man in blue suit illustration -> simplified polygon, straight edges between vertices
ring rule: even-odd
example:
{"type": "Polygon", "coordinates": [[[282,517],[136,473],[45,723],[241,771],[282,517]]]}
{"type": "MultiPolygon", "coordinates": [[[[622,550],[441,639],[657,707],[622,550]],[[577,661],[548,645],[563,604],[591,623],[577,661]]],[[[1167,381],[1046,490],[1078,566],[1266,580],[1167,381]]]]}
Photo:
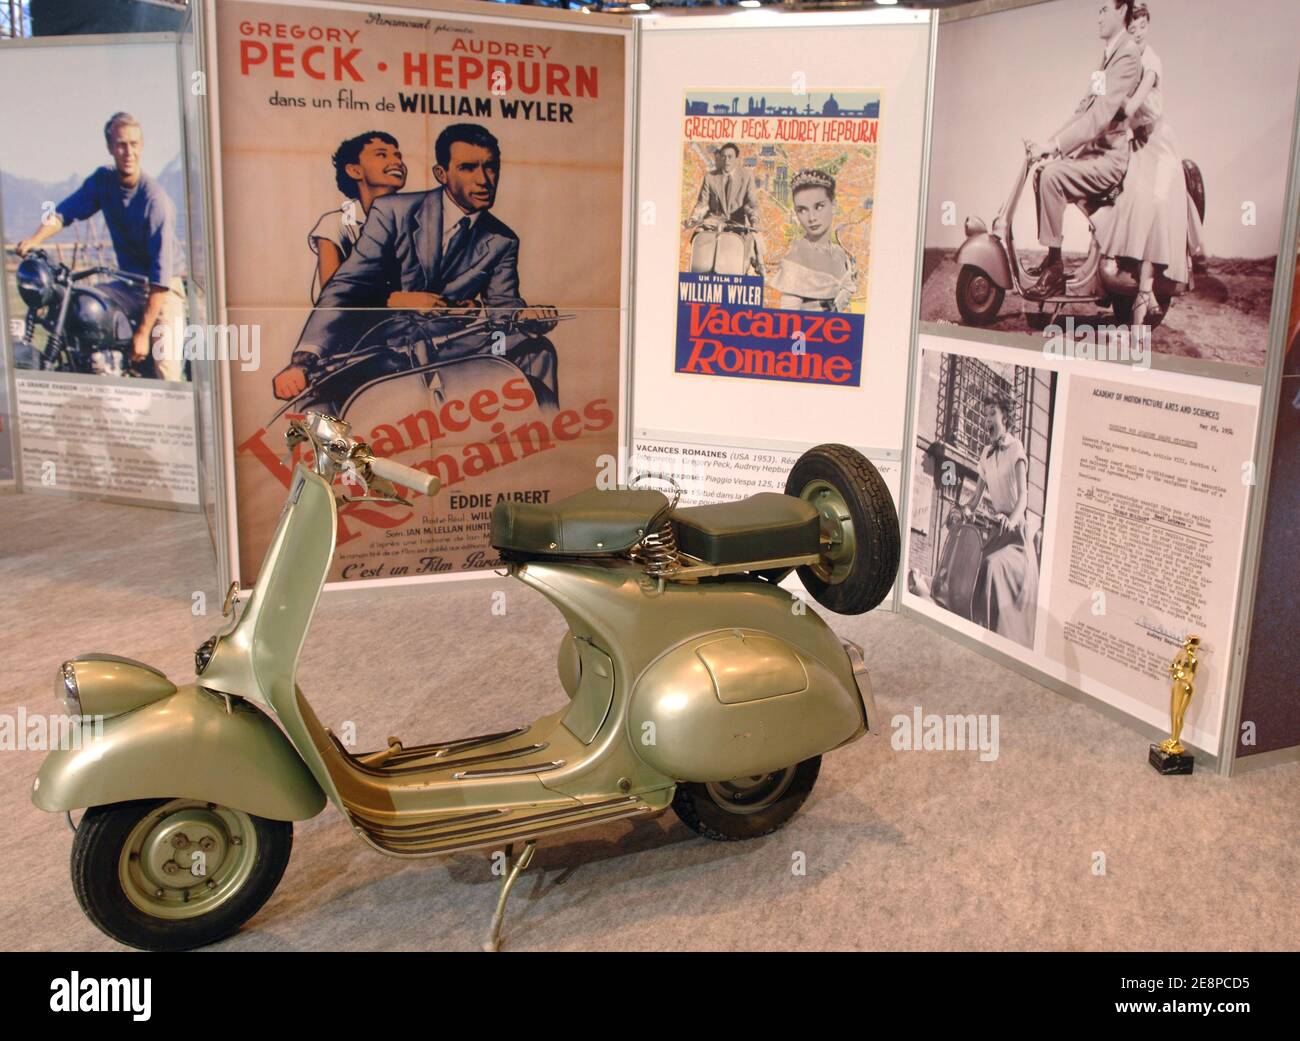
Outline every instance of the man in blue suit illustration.
{"type": "MultiPolygon", "coordinates": [[[[489,212],[494,203],[500,174],[500,149],[497,139],[481,125],[463,123],[447,126],[436,139],[434,174],[441,187],[425,192],[400,193],[374,199],[354,250],[328,280],[292,354],[291,364],[274,377],[275,396],[288,401],[305,391],[321,362],[338,353],[350,350],[384,317],[361,309],[390,309],[436,313],[481,306],[496,314],[509,313],[533,332],[507,335],[503,354],[526,374],[542,407],[558,406],[556,349],[544,335],[556,325],[557,313],[554,307],[529,307],[520,294],[517,266],[520,243],[516,233],[489,212]]],[[[486,336],[466,336],[446,344],[438,355],[447,359],[502,350],[486,336]]]]}

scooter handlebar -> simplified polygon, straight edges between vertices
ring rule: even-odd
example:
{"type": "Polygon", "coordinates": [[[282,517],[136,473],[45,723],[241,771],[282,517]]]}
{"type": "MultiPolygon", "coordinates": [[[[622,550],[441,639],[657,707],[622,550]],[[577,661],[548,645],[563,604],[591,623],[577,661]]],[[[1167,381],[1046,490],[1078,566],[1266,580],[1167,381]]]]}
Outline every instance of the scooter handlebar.
{"type": "Polygon", "coordinates": [[[370,470],[377,476],[409,488],[419,491],[428,496],[435,495],[441,488],[441,481],[437,476],[386,458],[374,457],[369,460],[370,470]]]}

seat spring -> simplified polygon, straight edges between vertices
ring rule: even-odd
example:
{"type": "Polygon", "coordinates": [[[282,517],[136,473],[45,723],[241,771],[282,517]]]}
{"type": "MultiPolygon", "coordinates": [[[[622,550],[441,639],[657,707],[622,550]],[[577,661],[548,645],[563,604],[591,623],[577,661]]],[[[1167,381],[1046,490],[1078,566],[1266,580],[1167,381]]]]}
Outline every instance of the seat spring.
{"type": "Polygon", "coordinates": [[[648,534],[629,551],[630,558],[643,567],[647,574],[653,577],[661,577],[671,574],[680,569],[681,565],[674,526],[670,520],[665,519],[659,527],[648,534]]]}

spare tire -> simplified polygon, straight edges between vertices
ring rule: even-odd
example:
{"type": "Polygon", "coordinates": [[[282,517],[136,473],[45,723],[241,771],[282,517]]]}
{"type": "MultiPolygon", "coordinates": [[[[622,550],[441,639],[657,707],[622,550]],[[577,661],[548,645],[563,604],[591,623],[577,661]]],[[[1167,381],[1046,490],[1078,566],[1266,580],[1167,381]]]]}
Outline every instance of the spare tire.
{"type": "Polygon", "coordinates": [[[808,450],[797,461],[786,481],[785,493],[811,502],[818,509],[824,539],[822,558],[817,564],[800,566],[797,571],[804,586],[819,604],[840,614],[858,614],[873,609],[886,598],[895,580],[900,562],[901,534],[895,505],[881,474],[862,454],[845,445],[823,444],[808,450]]]}

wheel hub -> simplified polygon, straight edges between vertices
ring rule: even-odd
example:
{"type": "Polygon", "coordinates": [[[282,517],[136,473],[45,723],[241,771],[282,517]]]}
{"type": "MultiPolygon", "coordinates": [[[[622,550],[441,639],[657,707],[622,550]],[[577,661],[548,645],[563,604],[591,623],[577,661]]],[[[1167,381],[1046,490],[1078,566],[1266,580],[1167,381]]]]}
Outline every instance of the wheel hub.
{"type": "Polygon", "coordinates": [[[807,484],[799,495],[818,510],[821,531],[822,553],[819,562],[810,566],[821,580],[831,585],[839,584],[850,573],[856,553],[856,541],[851,513],[843,497],[835,487],[826,481],[818,479],[807,484]]]}
{"type": "Polygon", "coordinates": [[[779,771],[730,779],[725,781],[708,783],[706,787],[714,801],[731,813],[746,814],[755,813],[771,805],[781,798],[794,780],[795,770],[793,766],[779,771]]]}
{"type": "Polygon", "coordinates": [[[184,919],[207,913],[234,895],[248,878],[256,858],[255,831],[247,814],[211,804],[185,800],[174,800],[159,807],[139,822],[126,839],[119,865],[119,879],[126,897],[139,909],[153,916],[168,919],[184,919]]]}

